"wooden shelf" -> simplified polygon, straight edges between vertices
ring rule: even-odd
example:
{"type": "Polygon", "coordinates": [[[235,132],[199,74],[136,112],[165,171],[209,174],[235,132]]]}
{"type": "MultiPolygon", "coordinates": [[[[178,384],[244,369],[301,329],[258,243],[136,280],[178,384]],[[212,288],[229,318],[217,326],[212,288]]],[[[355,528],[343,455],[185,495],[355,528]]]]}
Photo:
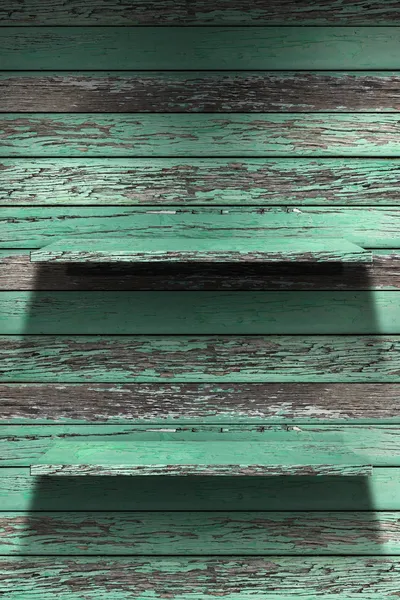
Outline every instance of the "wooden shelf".
{"type": "Polygon", "coordinates": [[[277,238],[265,239],[231,238],[227,239],[167,238],[162,239],[126,238],[83,239],[79,238],[61,239],[30,253],[31,262],[122,262],[137,263],[170,262],[198,263],[275,262],[359,262],[364,263],[372,261],[372,253],[344,239],[330,238],[321,239],[277,238]]]}
{"type": "Polygon", "coordinates": [[[238,476],[370,476],[373,468],[354,453],[345,451],[339,446],[328,451],[313,449],[314,456],[302,456],[298,448],[264,442],[226,441],[209,441],[203,442],[159,441],[155,442],[145,441],[126,444],[116,443],[93,443],[89,445],[71,442],[58,442],[44,454],[36,464],[31,465],[31,475],[82,476],[117,475],[184,476],[193,475],[238,476]]]}

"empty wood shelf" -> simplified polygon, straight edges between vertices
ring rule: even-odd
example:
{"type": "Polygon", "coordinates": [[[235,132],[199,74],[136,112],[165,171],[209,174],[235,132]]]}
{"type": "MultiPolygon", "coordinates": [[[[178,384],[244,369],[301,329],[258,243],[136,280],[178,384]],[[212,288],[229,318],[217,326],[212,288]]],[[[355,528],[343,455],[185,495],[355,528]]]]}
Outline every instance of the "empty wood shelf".
{"type": "Polygon", "coordinates": [[[73,476],[94,475],[161,475],[184,476],[189,475],[242,476],[281,476],[285,475],[306,476],[370,476],[373,468],[352,452],[346,452],[338,448],[328,451],[314,451],[314,457],[302,455],[298,447],[288,448],[283,444],[277,445],[264,442],[234,442],[230,441],[182,442],[171,441],[157,442],[144,441],[125,444],[92,443],[88,445],[71,442],[58,443],[43,454],[36,464],[31,465],[31,475],[62,475],[73,476]]]}
{"type": "Polygon", "coordinates": [[[317,240],[313,239],[277,238],[265,239],[231,238],[227,239],[167,238],[162,239],[126,238],[83,239],[79,238],[61,239],[31,252],[31,262],[124,262],[137,263],[160,262],[230,262],[363,262],[372,262],[372,253],[344,239],[329,238],[317,240]]]}

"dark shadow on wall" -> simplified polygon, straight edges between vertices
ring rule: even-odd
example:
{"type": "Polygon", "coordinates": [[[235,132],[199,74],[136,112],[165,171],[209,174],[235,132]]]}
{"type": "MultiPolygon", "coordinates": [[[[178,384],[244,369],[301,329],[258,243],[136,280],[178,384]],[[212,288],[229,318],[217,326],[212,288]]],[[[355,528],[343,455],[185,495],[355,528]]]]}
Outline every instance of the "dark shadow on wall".
{"type": "MultiPolygon", "coordinates": [[[[116,567],[115,556],[146,555],[164,556],[173,554],[188,558],[192,555],[240,555],[242,544],[247,555],[352,554],[380,555],[385,536],[380,531],[369,481],[367,477],[252,477],[248,478],[176,477],[71,477],[43,476],[31,478],[28,483],[30,502],[28,514],[17,537],[15,552],[21,559],[15,567],[21,570],[20,598],[29,598],[29,588],[38,586],[43,592],[49,584],[57,597],[62,600],[72,597],[83,600],[92,589],[123,589],[126,598],[138,598],[137,590],[143,585],[143,569],[122,571],[116,567]],[[267,511],[278,511],[282,514],[275,521],[267,511]],[[70,557],[68,564],[60,563],[60,556],[70,557]],[[50,574],[48,570],[57,555],[56,566],[50,574]],[[352,519],[347,511],[362,511],[352,519]],[[38,562],[32,556],[49,555],[38,562]],[[311,521],[306,511],[316,511],[311,521]],[[209,517],[211,525],[200,527],[209,517]],[[37,576],[38,566],[43,565],[43,571],[37,576]],[[228,539],[234,540],[229,550],[228,539]],[[290,511],[300,511],[295,517],[290,511]],[[276,540],[276,550],[270,540],[276,540]],[[202,518],[195,513],[202,510],[202,518]],[[334,516],[328,511],[339,511],[334,516]]],[[[35,289],[25,334],[37,334],[35,322],[37,302],[42,292],[48,290],[136,290],[197,289],[202,290],[253,289],[262,290],[331,289],[366,289],[363,305],[357,318],[375,325],[375,312],[367,268],[363,267],[273,265],[216,267],[212,266],[136,267],[120,265],[72,265],[68,267],[48,264],[37,268],[35,289]]],[[[273,560],[266,556],[263,566],[265,573],[261,591],[273,593],[279,584],[273,560]]],[[[118,439],[115,426],[109,437],[98,421],[90,433],[96,441],[118,439]]],[[[166,584],[163,575],[146,579],[147,585],[161,596],[166,584]]],[[[67,426],[60,437],[78,439],[86,425],[67,426]]],[[[67,415],[55,391],[54,404],[54,425],[67,415]]],[[[204,592],[204,579],[194,577],[191,583],[194,594],[204,592]]],[[[327,598],[336,591],[333,577],[326,589],[327,598]]],[[[379,346],[371,348],[371,361],[379,359],[379,346]]],[[[133,426],[125,422],[120,430],[133,431],[133,426]]],[[[328,569],[332,557],[327,556],[323,561],[328,569]]],[[[218,588],[220,581],[215,579],[208,584],[218,588]]],[[[80,364],[74,364],[78,381],[80,364]]],[[[340,440],[340,424],[335,435],[340,440]]],[[[284,420],[276,428],[285,427],[284,420]]],[[[72,329],[70,335],[81,333],[72,329]]]]}

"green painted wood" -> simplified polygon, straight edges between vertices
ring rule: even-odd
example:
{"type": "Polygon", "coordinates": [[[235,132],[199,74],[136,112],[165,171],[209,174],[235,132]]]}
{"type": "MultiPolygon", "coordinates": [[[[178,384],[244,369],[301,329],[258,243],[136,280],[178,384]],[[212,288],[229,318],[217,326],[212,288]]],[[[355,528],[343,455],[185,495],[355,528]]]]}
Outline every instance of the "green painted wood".
{"type": "Polygon", "coordinates": [[[201,238],[210,240],[235,238],[250,239],[270,237],[279,238],[295,237],[303,239],[337,238],[338,233],[347,240],[365,248],[400,248],[399,208],[371,207],[367,208],[345,207],[269,207],[263,208],[219,207],[208,208],[200,207],[179,209],[173,206],[161,208],[156,206],[143,208],[131,207],[56,207],[2,208],[0,216],[0,248],[39,248],[61,238],[86,239],[93,236],[97,238],[145,238],[149,239],[170,238],[201,238]]]}
{"type": "Polygon", "coordinates": [[[147,384],[39,384],[35,383],[15,384],[0,384],[0,424],[95,423],[177,425],[192,424],[235,424],[244,423],[283,424],[348,423],[379,424],[400,423],[400,390],[398,384],[319,384],[315,383],[257,384],[169,384],[165,383],[147,384]]]}
{"type": "Polygon", "coordinates": [[[110,27],[23,27],[3,28],[1,33],[0,58],[2,69],[11,70],[90,70],[95,69],[188,70],[283,69],[295,70],[300,69],[376,69],[398,70],[398,48],[400,41],[400,30],[395,27],[279,27],[274,26],[253,28],[241,27],[130,27],[110,27]]]}
{"type": "Polygon", "coordinates": [[[228,382],[260,382],[395,383],[400,382],[400,336],[387,336],[226,336],[73,336],[16,336],[0,336],[0,382],[94,383],[165,382],[219,383],[228,382]]]}
{"type": "Polygon", "coordinates": [[[89,0],[83,4],[77,0],[52,0],[52,2],[43,2],[39,0],[20,0],[16,5],[0,7],[0,24],[4,26],[61,25],[95,25],[99,26],[134,25],[254,25],[319,25],[323,24],[362,25],[391,25],[399,20],[397,1],[391,0],[380,3],[372,3],[367,0],[320,0],[311,4],[305,0],[286,0],[278,2],[267,0],[258,0],[249,4],[242,0],[191,0],[190,3],[182,0],[159,0],[155,3],[145,0],[136,0],[128,2],[124,0],[89,0]]]}
{"type": "Polygon", "coordinates": [[[398,112],[400,75],[398,71],[388,72],[342,72],[267,71],[223,72],[162,71],[156,72],[114,71],[74,72],[2,71],[0,75],[0,112],[64,112],[71,113],[84,111],[109,113],[128,112],[162,113],[179,112],[239,112],[243,113],[276,112],[398,112]]]}
{"type": "Polygon", "coordinates": [[[3,533],[0,539],[0,552],[3,556],[12,555],[36,556],[47,555],[104,555],[152,556],[223,555],[298,555],[378,555],[399,556],[400,550],[398,512],[261,512],[212,512],[192,511],[174,512],[90,512],[0,513],[0,527],[3,533]]]}
{"type": "Polygon", "coordinates": [[[237,335],[308,334],[400,334],[400,298],[397,291],[345,292],[311,292],[306,291],[274,292],[95,292],[18,292],[0,292],[0,334],[52,334],[65,335],[98,334],[197,335],[233,334],[237,335]]]}
{"type": "Polygon", "coordinates": [[[44,205],[178,205],[257,205],[264,206],[280,204],[287,205],[396,205],[400,192],[400,161],[396,159],[343,159],[339,158],[321,159],[288,158],[200,159],[172,158],[126,159],[109,157],[105,158],[82,158],[0,159],[0,204],[6,207],[44,205]]]}
{"type": "Polygon", "coordinates": [[[287,238],[273,239],[266,237],[262,239],[248,239],[244,244],[241,238],[233,238],[216,240],[179,238],[171,239],[144,240],[139,238],[126,240],[120,238],[96,239],[91,238],[78,240],[69,238],[58,240],[38,250],[31,252],[31,262],[127,262],[140,263],[163,262],[222,263],[251,262],[325,262],[346,263],[350,262],[361,263],[372,262],[372,253],[342,238],[325,238],[314,240],[287,238]]]}
{"type": "Polygon", "coordinates": [[[189,510],[198,511],[224,511],[229,510],[246,511],[341,510],[345,511],[384,510],[398,511],[400,507],[400,484],[399,469],[394,467],[386,468],[374,467],[371,477],[294,476],[290,477],[212,477],[208,476],[184,477],[59,477],[31,476],[28,467],[0,468],[0,498],[2,511],[67,511],[73,509],[79,511],[159,511],[162,497],[162,510],[179,511],[189,510]]]}
{"type": "Polygon", "coordinates": [[[83,157],[147,157],[246,157],[339,157],[343,156],[366,157],[400,157],[400,125],[396,114],[335,114],[270,113],[244,114],[120,114],[30,114],[7,113],[0,115],[1,157],[83,157]]]}
{"type": "Polygon", "coordinates": [[[177,426],[155,425],[146,426],[93,424],[85,425],[2,425],[0,429],[0,463],[2,467],[28,466],[42,464],[65,464],[66,459],[76,458],[76,464],[134,464],[138,457],[152,464],[159,451],[165,456],[170,452],[178,462],[177,453],[181,452],[180,462],[184,464],[185,457],[199,457],[201,452],[209,452],[212,464],[232,464],[232,447],[235,447],[235,458],[245,464],[252,463],[257,451],[261,457],[264,443],[269,465],[284,465],[293,456],[292,464],[310,465],[314,464],[368,465],[386,467],[400,467],[400,444],[399,431],[397,425],[317,425],[269,425],[259,422],[258,426],[241,424],[213,425],[200,425],[190,424],[177,426]]]}
{"type": "Polygon", "coordinates": [[[226,265],[210,264],[167,264],[91,263],[30,263],[30,250],[10,250],[0,250],[0,290],[73,291],[77,290],[88,291],[205,291],[230,291],[326,290],[349,291],[400,290],[400,256],[397,250],[372,250],[373,263],[339,265],[335,263],[267,263],[226,265]]]}
{"type": "Polygon", "coordinates": [[[376,600],[397,595],[399,574],[399,560],[395,557],[280,557],[272,556],[266,557],[236,557],[227,558],[213,557],[129,557],[4,557],[0,559],[0,586],[10,600],[33,600],[38,597],[44,600],[52,600],[55,596],[60,600],[120,600],[151,597],[160,598],[166,595],[173,600],[186,600],[194,596],[200,600],[207,600],[212,596],[222,596],[228,600],[238,600],[242,598],[260,600],[266,597],[270,600],[318,600],[322,598],[329,600],[350,600],[365,598],[376,600]]]}

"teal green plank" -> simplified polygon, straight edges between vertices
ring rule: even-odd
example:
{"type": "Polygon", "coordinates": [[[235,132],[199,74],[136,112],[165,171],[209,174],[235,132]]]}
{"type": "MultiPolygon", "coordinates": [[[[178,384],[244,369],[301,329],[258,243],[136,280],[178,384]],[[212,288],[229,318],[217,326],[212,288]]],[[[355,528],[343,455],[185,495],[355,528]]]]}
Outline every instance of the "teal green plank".
{"type": "Polygon", "coordinates": [[[105,335],[122,334],[233,334],[237,335],[258,334],[400,334],[400,296],[398,291],[332,292],[327,291],[251,292],[151,292],[98,292],[94,291],[58,292],[0,292],[0,334],[101,334],[105,335]]]}
{"type": "Polygon", "coordinates": [[[271,237],[294,237],[304,239],[336,238],[338,233],[349,241],[365,248],[400,248],[399,208],[393,207],[388,208],[378,207],[298,207],[288,208],[284,206],[260,208],[222,207],[205,208],[147,207],[50,207],[2,208],[0,218],[0,248],[40,248],[60,238],[82,239],[91,237],[104,238],[144,238],[151,239],[183,237],[187,238],[226,239],[233,237],[248,239],[271,237]]]}
{"type": "Polygon", "coordinates": [[[174,205],[178,206],[191,205],[304,205],[395,205],[400,195],[400,159],[317,159],[293,158],[197,159],[175,158],[128,159],[108,157],[104,158],[82,158],[0,159],[0,205],[12,207],[19,205],[140,205],[174,205]]]}
{"type": "Polygon", "coordinates": [[[211,477],[207,476],[193,477],[138,477],[77,477],[73,479],[66,477],[35,477],[30,475],[28,468],[0,468],[0,501],[2,510],[16,510],[20,511],[39,510],[60,511],[71,510],[93,510],[114,511],[159,510],[161,497],[163,510],[181,511],[186,510],[297,510],[374,510],[378,511],[389,510],[398,511],[400,507],[400,474],[398,468],[374,467],[371,477],[312,477],[306,476],[284,477],[211,477]],[[9,475],[3,472],[14,471],[9,475]]]}
{"type": "Polygon", "coordinates": [[[167,597],[173,600],[188,600],[194,597],[199,600],[205,600],[223,595],[226,600],[312,600],[354,600],[362,598],[373,600],[396,596],[400,574],[399,561],[397,557],[343,557],[335,556],[325,557],[293,556],[243,557],[237,556],[224,558],[211,556],[193,557],[75,557],[3,557],[0,561],[0,576],[1,586],[8,600],[54,600],[115,600],[159,598],[167,597]],[[359,592],[368,588],[368,593],[359,592]]]}
{"type": "Polygon", "coordinates": [[[397,425],[310,425],[302,424],[285,427],[281,425],[199,425],[161,425],[145,426],[89,424],[89,425],[1,425],[0,430],[0,461],[2,467],[29,467],[33,465],[54,463],[61,464],[137,464],[143,462],[154,464],[158,457],[172,457],[177,464],[199,460],[206,456],[210,464],[236,464],[233,458],[240,464],[252,464],[251,457],[258,457],[263,464],[274,465],[297,464],[342,465],[368,465],[384,467],[400,467],[400,440],[397,425]]]}
{"type": "Polygon", "coordinates": [[[131,69],[155,70],[174,69],[339,69],[397,69],[400,31],[397,27],[271,27],[218,27],[170,27],[166,28],[150,27],[143,28],[129,27],[23,27],[3,28],[0,40],[0,61],[2,69],[16,70],[131,69]]]}
{"type": "Polygon", "coordinates": [[[59,114],[5,113],[0,115],[0,134],[2,138],[0,153],[1,157],[80,157],[84,155],[90,157],[233,157],[302,157],[336,157],[340,156],[369,157],[400,157],[400,124],[396,114],[327,114],[277,113],[227,114],[59,114]]]}
{"type": "Polygon", "coordinates": [[[400,545],[398,533],[398,512],[240,512],[208,512],[191,510],[180,512],[70,512],[0,513],[0,553],[4,556],[21,554],[25,556],[58,555],[100,555],[104,556],[123,555],[133,556],[142,555],[154,556],[177,555],[183,556],[226,555],[317,555],[400,555],[400,545]]]}
{"type": "Polygon", "coordinates": [[[150,240],[136,239],[121,240],[121,238],[85,239],[80,240],[64,238],[31,253],[31,262],[125,262],[140,263],[161,262],[222,263],[245,262],[249,263],[260,262],[305,262],[368,263],[372,262],[372,253],[342,238],[325,238],[310,240],[288,238],[270,239],[252,239],[245,242],[240,238],[233,238],[216,240],[179,238],[150,240]]]}
{"type": "Polygon", "coordinates": [[[311,382],[398,383],[400,379],[400,336],[351,335],[253,336],[178,336],[142,336],[117,335],[109,336],[76,336],[36,335],[16,336],[0,336],[0,382],[96,383],[105,382],[121,383],[138,382],[203,382],[207,383],[240,382],[311,382]]]}

